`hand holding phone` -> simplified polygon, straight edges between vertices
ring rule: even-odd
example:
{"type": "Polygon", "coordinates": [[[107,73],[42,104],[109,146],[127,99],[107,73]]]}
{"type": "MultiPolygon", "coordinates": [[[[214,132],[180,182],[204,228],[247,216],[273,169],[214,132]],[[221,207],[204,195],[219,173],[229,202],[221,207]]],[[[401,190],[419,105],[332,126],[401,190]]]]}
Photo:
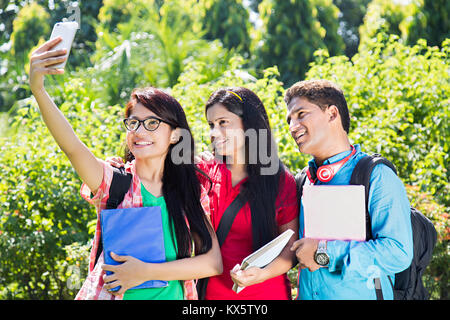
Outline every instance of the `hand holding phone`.
{"type": "Polygon", "coordinates": [[[64,68],[68,58],[70,51],[76,32],[78,28],[78,22],[57,22],[54,26],[50,38],[50,40],[60,37],[62,38],[62,41],[57,44],[51,49],[58,50],[65,49],[67,52],[65,56],[66,60],[56,65],[51,66],[57,68],[64,68]]]}
{"type": "Polygon", "coordinates": [[[29,79],[30,87],[33,93],[41,90],[44,86],[44,76],[49,74],[54,75],[64,73],[64,69],[70,50],[78,25],[76,22],[57,22],[54,27],[51,35],[51,39],[36,49],[32,54],[30,60],[30,64],[29,79]]]}

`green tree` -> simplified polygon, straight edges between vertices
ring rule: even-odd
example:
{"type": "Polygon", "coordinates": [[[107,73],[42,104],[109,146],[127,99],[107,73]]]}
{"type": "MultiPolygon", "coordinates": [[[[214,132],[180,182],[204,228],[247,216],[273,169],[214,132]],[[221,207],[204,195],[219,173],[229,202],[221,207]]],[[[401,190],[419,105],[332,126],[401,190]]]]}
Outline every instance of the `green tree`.
{"type": "Polygon", "coordinates": [[[255,12],[258,12],[258,8],[259,4],[263,1],[261,0],[248,0],[249,8],[255,12]]]}
{"type": "Polygon", "coordinates": [[[325,48],[324,38],[327,31],[320,24],[317,18],[317,10],[310,1],[304,0],[280,1],[268,0],[264,0],[259,7],[260,14],[263,21],[263,30],[261,30],[261,35],[262,45],[258,50],[257,54],[261,67],[265,68],[276,65],[280,72],[282,81],[288,86],[293,83],[302,79],[308,68],[308,64],[313,60],[313,53],[318,49],[325,48]]]}
{"type": "Polygon", "coordinates": [[[19,8],[17,6],[13,8],[10,4],[11,1],[7,0],[0,0],[0,26],[2,31],[0,34],[0,45],[4,43],[9,41],[12,32],[13,26],[13,21],[16,15],[19,8]]]}
{"type": "Polygon", "coordinates": [[[13,23],[13,31],[11,35],[12,47],[12,53],[19,62],[23,65],[25,64],[31,49],[49,33],[50,28],[47,22],[50,16],[43,7],[34,2],[23,7],[19,12],[13,23]]]}
{"type": "Polygon", "coordinates": [[[241,0],[203,0],[204,7],[203,28],[205,32],[204,38],[209,40],[220,39],[226,48],[230,49],[234,48],[242,54],[249,55],[250,45],[250,40],[249,31],[250,27],[248,11],[244,7],[241,0]]]}
{"type": "Polygon", "coordinates": [[[377,35],[383,33],[397,35],[402,38],[406,37],[405,31],[401,24],[409,14],[412,8],[412,4],[404,4],[395,2],[388,0],[372,0],[369,5],[364,20],[364,24],[360,26],[359,30],[360,38],[360,45],[366,45],[372,41],[377,41],[377,35]]]}
{"type": "Polygon", "coordinates": [[[39,0],[35,1],[25,1],[11,0],[0,2],[0,75],[5,81],[0,82],[0,110],[8,111],[15,101],[25,98],[29,95],[26,73],[28,54],[34,46],[50,37],[51,28],[56,22],[68,19],[80,18],[80,27],[75,37],[66,70],[74,69],[80,66],[86,66],[90,64],[89,58],[94,50],[97,37],[94,26],[96,25],[99,8],[102,4],[102,0],[84,1],[72,1],[68,0],[56,1],[39,0]],[[15,25],[15,33],[14,38],[10,37],[13,32],[13,20],[15,25]],[[11,46],[12,41],[16,42],[15,46],[11,46]]]}
{"type": "Polygon", "coordinates": [[[417,0],[414,12],[407,22],[407,33],[408,35],[407,40],[409,44],[415,44],[417,40],[421,38],[426,39],[428,44],[432,46],[441,46],[444,40],[450,38],[450,2],[445,0],[417,0]]]}
{"type": "Polygon", "coordinates": [[[311,0],[317,10],[317,18],[322,26],[326,32],[324,39],[323,39],[326,47],[328,50],[331,56],[339,55],[344,53],[344,47],[345,47],[343,39],[338,33],[339,25],[339,18],[340,12],[337,6],[333,4],[333,0],[311,0]]]}
{"type": "Polygon", "coordinates": [[[54,23],[68,19],[79,19],[80,25],[74,40],[69,58],[69,64],[72,69],[81,66],[90,66],[90,57],[93,53],[95,49],[95,42],[97,38],[95,27],[98,23],[98,17],[99,11],[102,6],[102,0],[80,1],[75,2],[70,0],[54,1],[52,7],[49,6],[49,1],[45,0],[40,0],[42,6],[45,6],[51,17],[49,23],[51,27],[54,23]]]}
{"type": "Polygon", "coordinates": [[[126,9],[125,14],[129,14],[129,18],[117,23],[112,32],[107,31],[107,27],[114,18],[106,14],[107,10],[102,8],[100,22],[97,32],[99,36],[96,44],[97,50],[92,59],[94,66],[93,76],[99,77],[98,89],[104,92],[110,104],[123,103],[128,99],[131,89],[137,86],[152,85],[160,87],[170,87],[176,84],[180,75],[189,62],[207,63],[209,70],[205,70],[205,78],[213,77],[225,71],[229,60],[233,54],[224,49],[220,43],[201,39],[203,33],[201,29],[199,4],[194,1],[179,1],[171,0],[163,3],[160,7],[151,2],[141,3],[132,3],[138,7],[115,2],[115,10],[122,11],[126,9]]]}
{"type": "Polygon", "coordinates": [[[345,44],[345,55],[350,58],[358,51],[359,41],[359,33],[358,29],[363,23],[363,19],[366,13],[367,7],[371,0],[333,0],[333,3],[338,7],[340,11],[339,24],[339,29],[338,33],[342,36],[345,44]]]}
{"type": "MultiPolygon", "coordinates": [[[[102,5],[102,0],[80,1],[63,0],[59,1],[38,0],[30,1],[10,0],[8,1],[0,1],[0,30],[3,30],[0,34],[0,45],[8,42],[13,30],[13,22],[16,17],[18,12],[24,7],[32,3],[40,5],[51,17],[45,21],[51,28],[55,22],[62,21],[66,18],[75,18],[79,13],[80,23],[80,28],[77,32],[77,36],[74,40],[71,56],[79,54],[84,55],[92,53],[92,48],[90,45],[94,43],[96,39],[96,35],[94,26],[97,22],[97,18],[99,10],[102,5]]],[[[79,58],[70,62],[73,63],[82,60],[79,58]]],[[[49,36],[49,34],[44,34],[44,36],[49,36]]],[[[51,30],[48,28],[47,33],[51,30]]]]}
{"type": "Polygon", "coordinates": [[[450,42],[448,40],[442,50],[432,47],[427,47],[423,41],[411,48],[401,43],[396,35],[379,34],[379,41],[362,50],[349,61],[346,57],[319,58],[308,73],[308,78],[328,78],[340,84],[345,92],[352,117],[351,138],[364,144],[366,148],[374,152],[381,152],[397,165],[400,175],[407,183],[420,185],[423,191],[427,190],[440,199],[440,203],[450,205],[450,198],[448,193],[450,174],[448,170],[450,157],[448,153],[450,145],[448,138],[450,113],[448,95],[450,88],[450,73],[448,73],[448,55],[450,42]]]}
{"type": "Polygon", "coordinates": [[[156,12],[157,8],[154,0],[147,1],[143,0],[134,1],[118,0],[104,0],[103,5],[100,9],[98,14],[100,32],[106,32],[110,33],[119,31],[118,26],[120,24],[127,23],[133,17],[142,17],[149,10],[156,12]]]}

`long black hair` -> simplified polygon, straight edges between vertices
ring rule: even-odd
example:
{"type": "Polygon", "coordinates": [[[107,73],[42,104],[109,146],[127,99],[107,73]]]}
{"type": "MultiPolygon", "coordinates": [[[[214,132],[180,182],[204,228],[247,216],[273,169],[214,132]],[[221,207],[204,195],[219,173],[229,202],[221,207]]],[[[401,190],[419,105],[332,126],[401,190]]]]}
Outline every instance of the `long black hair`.
{"type": "Polygon", "coordinates": [[[248,179],[243,185],[246,191],[251,211],[253,247],[255,250],[267,243],[277,236],[276,209],[276,201],[279,190],[280,182],[285,180],[280,178],[284,175],[285,170],[284,166],[278,157],[277,148],[273,138],[267,113],[262,102],[256,94],[247,88],[239,87],[234,87],[230,88],[223,88],[216,91],[211,95],[206,104],[205,114],[209,108],[218,103],[226,107],[227,110],[239,116],[243,121],[244,132],[249,132],[249,129],[256,133],[256,140],[251,141],[251,135],[245,135],[246,168],[248,179]],[[277,170],[271,174],[264,174],[264,169],[274,165],[276,166],[277,170]],[[266,164],[260,156],[262,154],[266,154],[271,161],[266,164]],[[266,144],[262,139],[261,132],[265,132],[266,136],[266,144]],[[250,158],[257,160],[255,161],[249,161],[250,158]]]}
{"type": "MultiPolygon", "coordinates": [[[[210,226],[206,219],[200,200],[201,192],[200,182],[197,171],[209,180],[209,177],[194,165],[194,141],[183,109],[175,98],[161,90],[151,87],[134,89],[125,110],[125,117],[129,117],[133,108],[138,102],[172,125],[173,129],[178,128],[182,129],[189,134],[183,134],[178,142],[170,145],[165,160],[162,181],[162,189],[170,219],[173,224],[177,243],[177,259],[189,257],[192,240],[186,221],[189,223],[190,231],[198,235],[201,245],[196,247],[196,253],[204,253],[210,250],[212,246],[212,239],[209,232],[210,226]],[[190,139],[186,145],[190,145],[190,150],[182,149],[181,153],[186,151],[188,160],[179,164],[175,164],[171,156],[173,148],[184,140],[182,139],[190,139]]],[[[125,146],[125,160],[130,161],[134,159],[133,154],[125,146]]]]}

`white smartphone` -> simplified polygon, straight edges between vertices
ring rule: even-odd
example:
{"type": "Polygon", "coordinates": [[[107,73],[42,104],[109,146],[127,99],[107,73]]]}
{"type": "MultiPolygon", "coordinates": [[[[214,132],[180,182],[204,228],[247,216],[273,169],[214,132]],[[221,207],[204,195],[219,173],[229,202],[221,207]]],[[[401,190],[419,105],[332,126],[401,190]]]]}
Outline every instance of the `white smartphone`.
{"type": "MultiPolygon", "coordinates": [[[[67,49],[66,57],[68,57],[70,52],[71,47],[78,27],[78,23],[73,21],[71,22],[57,22],[54,26],[50,38],[50,40],[58,37],[62,37],[62,41],[57,44],[57,45],[51,49],[53,50],[67,49]]],[[[54,68],[64,68],[67,61],[67,58],[65,61],[59,64],[51,66],[54,68]]]]}

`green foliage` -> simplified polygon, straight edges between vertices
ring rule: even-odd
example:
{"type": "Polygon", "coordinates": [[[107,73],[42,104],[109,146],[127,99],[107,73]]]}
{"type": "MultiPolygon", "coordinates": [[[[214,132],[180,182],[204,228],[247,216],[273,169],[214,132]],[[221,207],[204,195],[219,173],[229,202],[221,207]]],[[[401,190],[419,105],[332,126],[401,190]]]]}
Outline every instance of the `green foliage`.
{"type": "Polygon", "coordinates": [[[345,55],[350,58],[358,51],[359,41],[359,33],[358,29],[363,23],[363,19],[366,13],[368,3],[372,0],[334,0],[333,2],[340,10],[341,14],[339,18],[339,33],[342,37],[345,44],[345,55]]]}
{"type": "Polygon", "coordinates": [[[450,260],[448,259],[450,252],[450,228],[448,208],[436,202],[436,201],[429,192],[421,192],[419,187],[407,185],[406,188],[411,205],[426,215],[433,223],[438,233],[438,241],[433,253],[433,258],[426,270],[423,278],[425,287],[428,289],[431,299],[435,299],[448,300],[450,293],[450,260]]]}
{"type": "MultiPolygon", "coordinates": [[[[75,20],[79,14],[80,24],[74,40],[69,58],[68,64],[72,68],[89,66],[90,64],[89,58],[95,50],[95,42],[97,38],[95,27],[98,22],[97,18],[103,0],[79,1],[75,2],[70,0],[65,0],[61,1],[54,1],[53,6],[47,9],[51,16],[51,20],[46,23],[51,27],[57,22],[66,20],[65,19],[75,20]]],[[[49,6],[49,1],[42,1],[41,5],[45,6],[49,6]]],[[[46,34],[47,38],[49,38],[50,34],[46,34]]]]}
{"type": "Polygon", "coordinates": [[[333,80],[342,87],[347,99],[352,120],[350,136],[356,143],[362,143],[367,151],[380,152],[393,161],[397,167],[400,175],[406,183],[418,185],[440,199],[439,202],[446,205],[450,204],[448,195],[449,167],[449,148],[448,133],[450,129],[448,120],[450,115],[448,95],[450,84],[448,69],[448,55],[450,41],[446,42],[440,51],[434,47],[427,47],[423,41],[411,48],[400,43],[395,36],[386,37],[370,47],[361,51],[350,61],[345,57],[333,57],[326,59],[319,57],[308,73],[308,78],[325,78],[333,80]]]}
{"type": "Polygon", "coordinates": [[[258,8],[259,4],[263,1],[261,0],[248,0],[249,8],[255,12],[259,11],[258,10],[258,8]]]}
{"type": "Polygon", "coordinates": [[[328,51],[331,56],[339,55],[343,54],[344,50],[344,42],[342,38],[338,33],[339,24],[339,20],[338,20],[340,12],[337,6],[334,5],[332,0],[311,0],[312,4],[316,7],[317,11],[317,17],[322,27],[326,30],[325,36],[323,40],[328,51]]]}
{"type": "MultiPolygon", "coordinates": [[[[94,210],[79,195],[80,181],[66,157],[59,149],[43,123],[34,101],[30,99],[23,107],[19,106],[11,125],[16,134],[9,138],[1,138],[0,168],[2,175],[0,182],[0,254],[2,261],[0,268],[0,298],[51,299],[71,299],[80,287],[70,287],[66,283],[72,272],[78,270],[81,277],[85,277],[87,271],[84,260],[79,260],[75,254],[85,257],[88,249],[83,245],[77,249],[73,242],[84,244],[93,236],[88,234],[87,222],[95,218],[94,210]],[[69,263],[76,257],[79,265],[69,263]]],[[[118,154],[123,138],[119,115],[123,110],[119,107],[106,107],[98,100],[89,99],[90,94],[82,81],[73,78],[72,81],[56,91],[66,100],[60,103],[60,108],[70,121],[80,138],[99,156],[118,154]]]]}
{"type": "Polygon", "coordinates": [[[49,26],[47,21],[49,16],[43,7],[36,3],[32,3],[24,6],[20,11],[16,8],[18,13],[14,20],[10,18],[14,16],[15,9],[11,9],[1,13],[2,21],[0,25],[5,28],[5,32],[1,31],[0,44],[3,48],[0,52],[0,75],[2,80],[0,83],[0,111],[6,111],[13,105],[16,100],[23,99],[29,96],[29,92],[26,80],[24,66],[28,63],[29,55],[33,47],[38,43],[42,43],[49,32],[49,26]]]}
{"type": "Polygon", "coordinates": [[[307,71],[308,63],[312,61],[314,51],[320,48],[325,48],[324,38],[327,31],[320,24],[317,18],[317,10],[310,1],[304,0],[281,1],[265,0],[259,6],[261,17],[263,21],[262,39],[263,43],[258,52],[257,55],[263,68],[277,65],[283,82],[288,86],[299,80],[303,79],[305,72],[307,71]]]}
{"type": "Polygon", "coordinates": [[[450,38],[450,21],[449,17],[450,9],[450,2],[445,0],[420,0],[418,4],[415,8],[414,12],[407,22],[407,26],[408,44],[415,44],[417,40],[421,38],[426,40],[430,46],[440,46],[445,39],[450,38]]]}
{"type": "Polygon", "coordinates": [[[391,35],[397,35],[402,38],[406,38],[406,32],[403,27],[402,23],[412,9],[414,4],[404,4],[395,2],[388,0],[372,0],[367,8],[367,12],[364,18],[364,24],[360,26],[359,30],[360,38],[360,45],[369,45],[368,43],[372,41],[376,41],[377,35],[381,33],[385,33],[391,35]]]}
{"type": "Polygon", "coordinates": [[[119,32],[118,26],[121,24],[127,23],[135,17],[142,17],[149,10],[156,11],[157,9],[153,0],[146,1],[142,0],[135,1],[119,0],[104,0],[103,5],[100,9],[98,17],[99,18],[99,22],[97,34],[115,32],[119,32]]]}
{"type": "Polygon", "coordinates": [[[50,16],[43,7],[34,2],[23,7],[19,12],[13,23],[13,32],[11,36],[12,46],[12,54],[24,62],[29,53],[30,49],[36,45],[42,38],[44,36],[48,34],[50,28],[47,22],[50,16]]]}
{"type": "Polygon", "coordinates": [[[123,103],[127,100],[132,88],[142,86],[151,85],[159,87],[170,87],[176,84],[180,75],[188,63],[193,61],[208,66],[207,74],[212,77],[224,72],[233,53],[225,50],[219,42],[209,42],[200,38],[202,35],[197,15],[193,13],[198,11],[196,6],[191,7],[189,1],[183,2],[182,11],[177,1],[167,1],[158,8],[153,3],[126,5],[115,2],[116,6],[114,10],[121,10],[130,17],[117,24],[111,34],[105,28],[116,19],[112,16],[105,13],[113,9],[101,8],[100,19],[101,23],[98,28],[97,52],[93,57],[94,68],[91,75],[99,79],[97,86],[110,104],[123,103]]]}
{"type": "Polygon", "coordinates": [[[247,11],[243,6],[241,0],[222,0],[218,1],[214,0],[204,0],[205,12],[203,19],[203,28],[206,32],[204,37],[209,40],[213,40],[217,39],[221,40],[225,47],[229,49],[236,48],[242,54],[249,55],[250,45],[250,41],[249,30],[250,26],[249,19],[249,15],[247,11]]]}

